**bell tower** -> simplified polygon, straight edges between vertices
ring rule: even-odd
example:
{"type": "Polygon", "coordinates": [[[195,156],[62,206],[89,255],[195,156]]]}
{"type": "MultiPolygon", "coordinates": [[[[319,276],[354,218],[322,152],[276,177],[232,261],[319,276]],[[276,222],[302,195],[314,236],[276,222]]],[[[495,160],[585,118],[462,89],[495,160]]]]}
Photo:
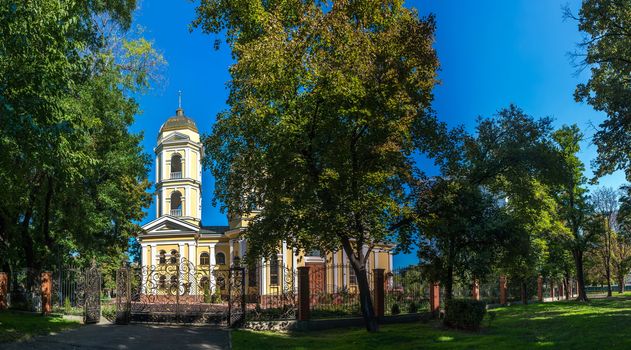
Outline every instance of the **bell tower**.
{"type": "Polygon", "coordinates": [[[203,152],[203,146],[195,122],[184,114],[180,100],[175,116],[170,117],[161,127],[158,136],[157,145],[154,150],[156,157],[156,191],[155,200],[157,217],[170,216],[186,221],[199,227],[201,219],[201,159],[203,152]]]}

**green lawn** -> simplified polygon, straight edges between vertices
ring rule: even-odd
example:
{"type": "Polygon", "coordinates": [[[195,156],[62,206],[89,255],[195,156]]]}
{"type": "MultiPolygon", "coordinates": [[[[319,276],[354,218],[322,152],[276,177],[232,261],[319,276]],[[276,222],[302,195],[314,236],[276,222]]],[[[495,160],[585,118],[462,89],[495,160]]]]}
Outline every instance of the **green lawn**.
{"type": "Polygon", "coordinates": [[[67,329],[79,326],[79,322],[65,320],[60,316],[50,316],[46,317],[36,314],[4,311],[0,313],[0,343],[5,342],[28,339],[33,336],[43,334],[48,334],[52,332],[58,332],[67,329]]]}
{"type": "Polygon", "coordinates": [[[345,329],[313,332],[279,333],[238,330],[232,333],[233,349],[273,348],[278,349],[449,349],[520,349],[543,348],[591,349],[616,347],[622,349],[631,348],[631,295],[627,294],[608,300],[603,299],[590,301],[589,303],[561,302],[506,307],[493,310],[497,315],[490,328],[486,319],[484,329],[477,333],[446,330],[437,322],[391,325],[382,326],[378,333],[370,334],[361,329],[345,329]]]}

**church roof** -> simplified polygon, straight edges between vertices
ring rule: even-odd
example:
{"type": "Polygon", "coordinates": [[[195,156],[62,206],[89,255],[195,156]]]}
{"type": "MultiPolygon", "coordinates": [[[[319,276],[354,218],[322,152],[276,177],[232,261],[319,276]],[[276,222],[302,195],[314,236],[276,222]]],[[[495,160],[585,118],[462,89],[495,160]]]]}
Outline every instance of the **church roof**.
{"type": "Polygon", "coordinates": [[[175,130],[188,129],[187,128],[193,131],[198,132],[197,126],[193,120],[189,117],[185,116],[182,108],[178,108],[176,111],[176,115],[171,117],[162,125],[160,129],[160,133],[163,133],[165,131],[175,130]]]}

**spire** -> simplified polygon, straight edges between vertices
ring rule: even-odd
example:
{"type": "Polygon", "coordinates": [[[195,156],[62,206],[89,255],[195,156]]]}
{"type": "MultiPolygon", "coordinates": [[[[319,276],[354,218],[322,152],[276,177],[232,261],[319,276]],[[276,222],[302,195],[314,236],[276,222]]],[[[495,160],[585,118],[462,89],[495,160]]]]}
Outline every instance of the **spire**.
{"type": "Polygon", "coordinates": [[[181,99],[182,97],[182,92],[180,89],[178,92],[178,107],[176,111],[176,115],[178,116],[182,116],[184,115],[183,112],[181,99]]]}

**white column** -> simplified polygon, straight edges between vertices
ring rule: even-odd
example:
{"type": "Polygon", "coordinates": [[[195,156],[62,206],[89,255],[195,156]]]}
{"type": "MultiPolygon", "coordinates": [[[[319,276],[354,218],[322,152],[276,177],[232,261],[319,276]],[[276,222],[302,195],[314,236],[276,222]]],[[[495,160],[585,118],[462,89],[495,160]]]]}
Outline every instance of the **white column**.
{"type": "Polygon", "coordinates": [[[196,243],[188,243],[188,258],[189,266],[193,269],[189,271],[190,292],[193,296],[198,294],[196,283],[196,279],[198,275],[197,273],[196,248],[196,243]]]}
{"type": "Polygon", "coordinates": [[[338,275],[338,271],[339,267],[337,265],[337,251],[334,251],[333,254],[332,262],[333,268],[333,292],[336,293],[337,291],[338,275]]]}
{"type": "MultiPolygon", "coordinates": [[[[147,248],[146,250],[147,245],[143,244],[141,244],[141,257],[142,261],[141,270],[141,294],[145,294],[146,289],[147,277],[147,272],[150,268],[148,266],[147,261],[151,262],[151,258],[150,256],[145,259],[145,255],[147,248]]],[[[150,255],[152,253],[148,252],[150,253],[146,255],[150,255]]],[[[128,276],[129,279],[132,276],[128,276]]]]}
{"type": "Polygon", "coordinates": [[[162,202],[161,208],[161,212],[160,216],[162,216],[166,214],[167,213],[166,204],[166,191],[164,187],[162,187],[161,190],[161,204],[162,202]]]}
{"type": "Polygon", "coordinates": [[[161,181],[167,178],[170,178],[170,174],[166,174],[166,151],[163,150],[160,157],[161,159],[160,175],[161,177],[160,179],[161,181]]]}
{"type": "Polygon", "coordinates": [[[183,213],[183,216],[193,216],[191,215],[190,190],[190,186],[186,186],[185,189],[185,205],[186,213],[183,213]]]}
{"type": "Polygon", "coordinates": [[[182,267],[180,262],[182,257],[185,257],[183,253],[184,251],[184,243],[179,243],[178,246],[179,246],[178,253],[178,259],[176,263],[178,264],[178,279],[179,281],[178,292],[181,296],[181,290],[183,291],[183,286],[185,282],[186,284],[185,278],[182,267]],[[181,287],[182,289],[180,290],[181,287]]]}
{"type": "Polygon", "coordinates": [[[345,250],[342,250],[342,266],[340,267],[342,272],[342,287],[346,286],[346,270],[348,266],[345,250]]]}
{"type": "Polygon", "coordinates": [[[379,268],[379,251],[377,250],[375,251],[373,251],[374,259],[374,268],[379,268]]]}
{"type": "Polygon", "coordinates": [[[160,201],[159,203],[160,196],[156,194],[154,197],[155,197],[155,201],[154,202],[156,206],[156,217],[157,219],[160,215],[160,201]]]}
{"type": "Polygon", "coordinates": [[[393,270],[393,257],[391,252],[389,250],[388,254],[389,264],[389,272],[392,272],[393,270]]]}
{"type": "Polygon", "coordinates": [[[280,255],[280,259],[277,259],[280,261],[279,272],[279,283],[281,286],[281,291],[285,293],[285,275],[287,266],[286,261],[285,255],[287,250],[287,245],[285,241],[283,241],[282,244],[282,251],[280,255]]]}
{"type": "Polygon", "coordinates": [[[229,241],[229,263],[230,261],[229,266],[232,267],[234,266],[234,262],[233,258],[234,254],[233,249],[234,244],[234,240],[232,239],[230,240],[229,241]]]}
{"type": "Polygon", "coordinates": [[[266,293],[266,287],[267,283],[266,278],[266,271],[265,258],[262,258],[261,261],[261,270],[260,279],[261,277],[260,286],[260,293],[261,295],[265,295],[266,293]]]}
{"type": "MultiPolygon", "coordinates": [[[[151,271],[153,270],[151,266],[153,265],[157,265],[156,260],[155,262],[156,256],[156,248],[157,248],[155,244],[154,243],[151,247],[150,257],[149,258],[147,271],[151,271]]],[[[152,285],[151,288],[153,292],[154,296],[156,293],[158,288],[156,288],[157,286],[152,285]]],[[[150,283],[154,283],[154,279],[152,277],[154,276],[148,276],[150,279],[150,283]]]]}
{"type": "Polygon", "coordinates": [[[211,294],[215,295],[214,294],[216,286],[215,276],[214,276],[213,272],[216,266],[215,251],[215,243],[211,243],[209,246],[210,250],[209,256],[210,260],[210,276],[209,276],[211,288],[211,294]]]}
{"type": "Polygon", "coordinates": [[[183,172],[183,177],[185,178],[190,176],[190,172],[189,168],[190,160],[189,148],[186,148],[185,151],[185,165],[182,170],[183,172]]]}

